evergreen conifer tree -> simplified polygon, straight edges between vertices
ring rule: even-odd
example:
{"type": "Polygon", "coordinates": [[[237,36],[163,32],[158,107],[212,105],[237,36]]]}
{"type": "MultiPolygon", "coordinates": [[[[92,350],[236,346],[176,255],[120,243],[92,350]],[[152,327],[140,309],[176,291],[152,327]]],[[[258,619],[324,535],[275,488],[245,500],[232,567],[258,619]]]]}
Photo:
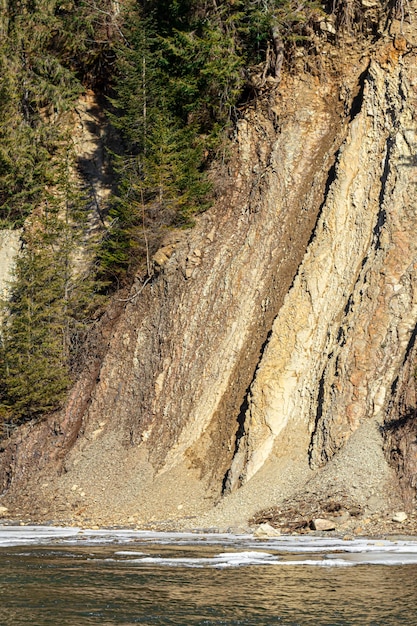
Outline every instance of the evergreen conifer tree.
{"type": "Polygon", "coordinates": [[[94,282],[85,277],[85,270],[77,273],[74,263],[74,255],[79,249],[86,227],[86,200],[77,188],[77,182],[72,171],[72,158],[66,150],[59,160],[53,187],[47,190],[42,207],[38,207],[26,222],[21,253],[17,258],[10,298],[5,305],[5,315],[3,319],[0,363],[2,383],[0,391],[0,419],[9,424],[36,418],[60,407],[71,380],[71,365],[77,357],[78,337],[83,334],[94,309],[94,282]]]}
{"type": "Polygon", "coordinates": [[[65,313],[63,305],[66,278],[65,260],[54,248],[56,237],[55,226],[43,219],[40,224],[32,225],[33,233],[27,233],[25,245],[16,263],[14,286],[3,328],[3,375],[4,387],[2,405],[3,418],[13,422],[34,418],[59,406],[69,383],[69,378],[66,366],[67,358],[65,313]]]}

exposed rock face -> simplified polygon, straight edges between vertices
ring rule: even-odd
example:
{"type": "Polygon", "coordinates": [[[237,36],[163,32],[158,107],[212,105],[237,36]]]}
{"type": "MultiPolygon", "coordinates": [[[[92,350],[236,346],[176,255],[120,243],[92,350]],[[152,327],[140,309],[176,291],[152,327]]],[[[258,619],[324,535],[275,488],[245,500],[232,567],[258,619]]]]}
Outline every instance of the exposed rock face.
{"type": "Polygon", "coordinates": [[[287,477],[267,470],[273,459],[287,459],[289,465],[310,464],[309,476],[326,486],[333,484],[332,467],[345,478],[356,463],[361,484],[370,483],[377,499],[384,490],[389,471],[382,454],[382,435],[385,417],[404,364],[411,355],[417,320],[417,206],[415,202],[416,101],[417,75],[414,56],[398,38],[367,54],[344,51],[341,84],[335,80],[321,83],[312,76],[282,79],[279,96],[266,113],[251,111],[238,123],[234,153],[221,198],[197,223],[193,231],[171,239],[155,257],[156,277],[145,286],[138,278],[130,294],[110,308],[98,334],[96,353],[72,393],[66,410],[35,428],[23,427],[1,456],[2,480],[7,506],[18,493],[22,502],[31,492],[49,515],[52,509],[66,517],[66,506],[91,513],[113,505],[113,519],[124,512],[146,521],[156,515],[179,516],[202,511],[225,491],[241,493],[261,475],[270,485],[285,484],[287,477]],[[367,460],[354,455],[358,449],[366,450],[367,460]]]}
{"type": "Polygon", "coordinates": [[[251,389],[245,421],[245,433],[233,462],[231,481],[249,480],[268,457],[285,427],[296,428],[306,442],[310,437],[309,454],[313,467],[324,465],[344,444],[351,434],[365,419],[375,419],[382,423],[393,385],[403,364],[417,320],[416,281],[417,244],[415,233],[417,218],[415,199],[416,170],[413,166],[416,146],[415,92],[416,76],[402,64],[384,66],[373,60],[366,76],[361,110],[351,122],[348,134],[340,149],[335,169],[335,178],[330,186],[315,233],[293,285],[273,325],[272,334],[251,389]]]}
{"type": "Polygon", "coordinates": [[[398,376],[393,385],[393,396],[388,409],[384,425],[384,447],[391,465],[396,469],[400,482],[403,500],[407,510],[411,511],[415,502],[417,483],[417,412],[416,389],[416,356],[415,331],[410,341],[410,349],[404,364],[398,376]]]}
{"type": "Polygon", "coordinates": [[[201,218],[198,225],[185,241],[179,244],[156,281],[142,292],[140,284],[134,286],[126,311],[113,336],[85,421],[87,431],[97,431],[99,421],[109,428],[113,422],[120,423],[122,440],[145,445],[154,464],[166,471],[189,455],[198,463],[210,468],[221,481],[232,453],[239,408],[251,379],[273,319],[292,281],[315,222],[324,184],[334,151],[334,139],[342,129],[332,88],[320,88],[314,84],[294,86],[299,92],[291,93],[292,114],[277,134],[270,120],[258,117],[240,122],[237,134],[238,160],[225,201],[201,218]],[[194,446],[202,436],[207,439],[201,444],[194,446]],[[211,440],[213,449],[209,459],[211,440]]]}
{"type": "Polygon", "coordinates": [[[0,230],[0,298],[3,299],[7,298],[9,284],[12,279],[14,260],[20,248],[20,240],[21,230],[6,230],[0,230]]]}

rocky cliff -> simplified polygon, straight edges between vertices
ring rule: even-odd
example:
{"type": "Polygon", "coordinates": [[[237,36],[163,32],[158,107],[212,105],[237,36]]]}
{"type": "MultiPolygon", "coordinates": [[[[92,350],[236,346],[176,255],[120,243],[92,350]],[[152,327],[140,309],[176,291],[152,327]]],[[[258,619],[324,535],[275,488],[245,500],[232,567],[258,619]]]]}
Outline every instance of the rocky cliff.
{"type": "Polygon", "coordinates": [[[198,219],[192,231],[171,234],[154,258],[154,276],[145,284],[139,276],[130,293],[117,296],[91,337],[87,364],[63,411],[38,425],[24,426],[4,444],[1,456],[2,502],[18,515],[25,511],[37,519],[119,521],[145,524],[158,519],[182,519],[185,526],[206,511],[207,524],[242,523],[259,508],[307,498],[320,501],[330,496],[347,498],[372,512],[413,505],[415,482],[414,347],[417,311],[416,105],[417,101],[416,40],[414,25],[396,22],[376,42],[321,44],[322,71],[283,76],[278,89],[265,93],[256,106],[248,108],[237,124],[230,163],[212,174],[223,183],[215,205],[198,219]]]}

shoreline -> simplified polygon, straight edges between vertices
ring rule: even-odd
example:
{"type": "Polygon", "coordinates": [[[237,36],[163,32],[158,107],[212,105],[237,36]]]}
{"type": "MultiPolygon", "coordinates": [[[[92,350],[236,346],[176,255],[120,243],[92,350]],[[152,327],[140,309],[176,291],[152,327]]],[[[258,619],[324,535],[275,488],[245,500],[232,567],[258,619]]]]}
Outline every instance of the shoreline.
{"type": "Polygon", "coordinates": [[[168,534],[213,535],[224,535],[238,537],[246,537],[250,536],[261,543],[282,538],[322,538],[327,538],[332,540],[349,541],[359,540],[404,541],[417,542],[417,531],[408,532],[403,528],[380,529],[373,532],[346,532],[342,529],[329,531],[317,530],[306,530],[298,532],[278,532],[268,535],[256,535],[257,527],[243,525],[237,528],[207,527],[178,525],[168,521],[164,521],[139,525],[131,523],[111,523],[103,525],[89,523],[85,520],[53,520],[37,521],[32,519],[12,518],[2,518],[0,522],[0,533],[3,528],[23,529],[40,529],[73,530],[82,533],[86,531],[108,533],[149,533],[168,534]]]}

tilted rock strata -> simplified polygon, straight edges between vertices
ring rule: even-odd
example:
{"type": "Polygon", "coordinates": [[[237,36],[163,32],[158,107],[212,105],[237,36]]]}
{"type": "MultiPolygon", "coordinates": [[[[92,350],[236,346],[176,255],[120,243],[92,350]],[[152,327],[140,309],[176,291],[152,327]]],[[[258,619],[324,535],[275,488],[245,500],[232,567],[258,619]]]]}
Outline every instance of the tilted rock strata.
{"type": "Polygon", "coordinates": [[[341,448],[363,420],[373,418],[382,423],[393,383],[403,363],[417,318],[416,281],[417,255],[417,206],[415,200],[416,170],[414,166],[417,122],[415,115],[415,86],[417,78],[410,63],[383,66],[373,61],[366,78],[361,109],[351,123],[348,135],[340,150],[335,173],[316,231],[293,285],[274,323],[271,336],[250,391],[243,436],[229,476],[233,485],[248,481],[259,469],[274,449],[279,453],[279,436],[286,426],[299,432],[299,438],[310,439],[309,453],[313,468],[323,465],[341,448]]]}
{"type": "Polygon", "coordinates": [[[121,425],[121,439],[149,448],[152,462],[166,471],[183,459],[184,455],[203,456],[206,451],[193,446],[206,431],[218,411],[226,422],[223,444],[230,459],[238,410],[274,316],[291,282],[313,228],[334,137],[340,127],[339,117],[333,113],[332,93],[328,93],[329,102],[318,89],[306,86],[298,103],[298,112],[285,123],[274,141],[269,141],[275,132],[271,123],[264,119],[242,120],[237,130],[238,164],[232,188],[223,203],[203,217],[185,242],[179,242],[164,266],[160,276],[135,299],[135,291],[140,291],[140,284],[135,285],[124,316],[116,328],[84,421],[87,435],[81,444],[84,449],[101,422],[104,430],[116,422],[121,425]],[[229,417],[221,406],[226,397],[228,407],[235,402],[229,417]]]}
{"type": "Polygon", "coordinates": [[[187,235],[171,235],[154,258],[155,276],[145,285],[139,276],[130,294],[118,295],[90,339],[92,355],[64,410],[40,425],[25,425],[0,455],[1,477],[7,507],[16,499],[46,514],[95,516],[104,509],[113,521],[135,513],[135,519],[187,516],[219,500],[222,489],[233,492],[228,501],[246,511],[245,490],[252,484],[263,490],[264,501],[289,478],[279,472],[268,476],[268,467],[304,466],[291,477],[297,485],[309,460],[322,478],[322,493],[335,482],[329,458],[342,477],[349,477],[359,449],[365,450],[368,463],[361,463],[360,485],[378,486],[386,477],[380,433],[367,426],[380,426],[394,385],[410,347],[417,316],[415,297],[416,232],[414,146],[415,137],[413,56],[401,58],[400,51],[390,44],[380,50],[360,80],[369,59],[357,54],[346,80],[346,103],[339,99],[335,84],[304,75],[283,80],[277,100],[267,114],[251,109],[237,126],[235,148],[227,174],[222,172],[223,195],[187,235]],[[289,462],[272,465],[277,456],[289,462]],[[362,430],[367,445],[357,436],[362,430]],[[363,95],[356,87],[363,83],[363,95]]]}
{"type": "Polygon", "coordinates": [[[62,416],[53,416],[50,424],[21,432],[18,444],[2,456],[7,467],[7,488],[17,490],[26,481],[36,481],[28,457],[47,474],[53,471],[53,459],[62,459],[65,472],[59,479],[60,489],[67,489],[67,483],[80,484],[82,474],[94,476],[93,485],[98,501],[108,495],[100,487],[108,468],[101,469],[102,460],[119,450],[147,457],[154,467],[166,473],[182,462],[196,467],[219,495],[224,475],[233,455],[239,411],[273,320],[294,277],[315,224],[329,170],[344,130],[337,93],[331,82],[321,86],[313,77],[288,79],[286,94],[277,105],[277,112],[284,111],[278,129],[271,120],[254,111],[239,123],[236,138],[236,156],[232,161],[223,196],[215,207],[200,218],[192,232],[163,248],[170,249],[156,269],[160,273],[144,288],[139,280],[116,309],[125,308],[123,315],[111,325],[107,321],[99,345],[107,344],[103,360],[92,359],[90,366],[74,389],[62,416]]]}

